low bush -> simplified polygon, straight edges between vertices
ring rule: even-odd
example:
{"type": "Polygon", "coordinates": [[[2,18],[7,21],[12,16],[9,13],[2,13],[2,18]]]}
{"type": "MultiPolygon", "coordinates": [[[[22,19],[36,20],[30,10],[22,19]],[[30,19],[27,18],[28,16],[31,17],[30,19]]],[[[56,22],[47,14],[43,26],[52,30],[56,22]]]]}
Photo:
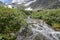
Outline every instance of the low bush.
{"type": "Polygon", "coordinates": [[[55,28],[59,28],[60,30],[60,9],[49,9],[51,10],[47,9],[49,10],[43,10],[38,12],[36,11],[37,12],[32,12],[32,17],[38,19],[42,19],[43,20],[48,24],[54,28],[55,26],[55,28]]]}
{"type": "Polygon", "coordinates": [[[13,40],[15,37],[10,34],[13,33],[14,33],[21,28],[21,27],[26,25],[25,19],[24,21],[26,15],[23,11],[15,9],[11,9],[2,7],[0,7],[0,40],[13,40]]]}

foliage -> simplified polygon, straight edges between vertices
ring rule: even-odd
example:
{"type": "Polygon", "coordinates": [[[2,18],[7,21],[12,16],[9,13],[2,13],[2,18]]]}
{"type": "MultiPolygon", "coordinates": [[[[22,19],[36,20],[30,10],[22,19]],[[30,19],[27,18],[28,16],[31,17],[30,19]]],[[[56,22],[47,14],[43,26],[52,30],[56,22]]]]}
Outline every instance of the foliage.
{"type": "Polygon", "coordinates": [[[49,9],[51,10],[47,9],[49,10],[43,10],[38,12],[36,11],[37,12],[32,12],[32,17],[38,19],[42,19],[43,20],[48,24],[52,26],[54,27],[52,28],[59,28],[60,30],[60,9],[49,9]]]}
{"type": "Polygon", "coordinates": [[[3,39],[6,40],[13,40],[14,38],[15,37],[9,34],[12,33],[13,33],[20,29],[21,27],[26,25],[25,19],[24,21],[26,15],[23,11],[15,9],[11,9],[2,7],[0,7],[0,39],[3,40],[3,39]]]}

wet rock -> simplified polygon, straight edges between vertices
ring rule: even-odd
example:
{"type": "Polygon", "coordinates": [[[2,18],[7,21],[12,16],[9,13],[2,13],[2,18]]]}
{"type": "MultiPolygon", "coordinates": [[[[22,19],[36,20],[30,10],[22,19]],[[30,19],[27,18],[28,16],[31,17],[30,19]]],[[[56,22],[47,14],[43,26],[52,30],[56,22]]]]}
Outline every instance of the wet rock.
{"type": "Polygon", "coordinates": [[[40,20],[36,21],[38,20],[33,19],[29,19],[27,20],[28,24],[27,26],[20,29],[17,33],[17,39],[15,40],[60,40],[60,32],[56,31],[51,28],[49,28],[49,24],[48,26],[44,21],[40,20]]]}
{"type": "Polygon", "coordinates": [[[17,34],[19,35],[16,36],[18,36],[16,40],[22,40],[32,35],[33,34],[32,30],[28,27],[24,27],[24,29],[22,29],[21,33],[20,30],[17,34]]]}

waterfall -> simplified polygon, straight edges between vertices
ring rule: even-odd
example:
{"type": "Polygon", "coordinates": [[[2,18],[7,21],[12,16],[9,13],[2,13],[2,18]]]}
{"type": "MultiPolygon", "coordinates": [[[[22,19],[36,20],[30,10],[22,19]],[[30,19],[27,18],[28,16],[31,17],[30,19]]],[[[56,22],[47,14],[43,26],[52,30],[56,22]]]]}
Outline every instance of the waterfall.
{"type": "Polygon", "coordinates": [[[26,20],[28,24],[26,27],[22,27],[18,32],[17,35],[17,39],[15,40],[60,40],[60,32],[56,31],[49,27],[51,26],[47,25],[43,20],[33,19],[32,20],[29,16],[27,20],[26,18],[26,20]]]}

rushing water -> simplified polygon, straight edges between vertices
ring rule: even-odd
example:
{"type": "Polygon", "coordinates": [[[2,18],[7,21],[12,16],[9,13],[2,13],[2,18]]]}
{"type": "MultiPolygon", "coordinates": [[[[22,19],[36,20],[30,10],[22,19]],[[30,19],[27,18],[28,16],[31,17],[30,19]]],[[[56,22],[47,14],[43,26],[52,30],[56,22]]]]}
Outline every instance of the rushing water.
{"type": "Polygon", "coordinates": [[[60,32],[56,31],[49,27],[51,26],[48,25],[42,20],[30,19],[29,16],[27,20],[26,18],[26,20],[28,24],[27,26],[20,29],[17,34],[17,39],[15,40],[60,40],[60,32]]]}

